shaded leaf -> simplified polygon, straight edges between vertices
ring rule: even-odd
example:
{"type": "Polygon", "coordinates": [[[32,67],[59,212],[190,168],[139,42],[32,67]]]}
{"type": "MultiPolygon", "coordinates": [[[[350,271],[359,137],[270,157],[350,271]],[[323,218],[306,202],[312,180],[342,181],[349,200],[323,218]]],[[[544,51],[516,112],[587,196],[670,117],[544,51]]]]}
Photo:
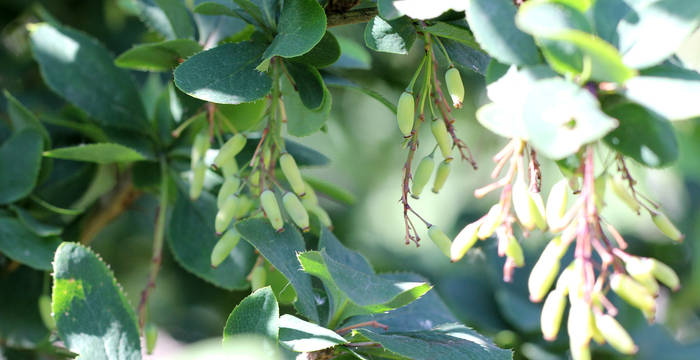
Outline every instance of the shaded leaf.
{"type": "Polygon", "coordinates": [[[354,40],[341,36],[335,36],[339,44],[341,52],[340,58],[332,66],[333,68],[348,69],[370,69],[371,65],[371,56],[364,46],[354,40]]]}
{"type": "Polygon", "coordinates": [[[433,35],[453,40],[462,44],[468,46],[477,50],[481,50],[481,48],[470,31],[468,29],[449,23],[439,21],[430,26],[422,27],[423,30],[433,35]]]}
{"type": "Polygon", "coordinates": [[[314,133],[320,129],[326,121],[329,115],[332,104],[332,97],[328,89],[323,86],[323,102],[318,110],[311,110],[305,106],[300,97],[301,94],[296,92],[288,81],[282,81],[282,95],[284,99],[287,118],[287,129],[290,134],[296,136],[306,136],[314,133]]]}
{"type": "Polygon", "coordinates": [[[40,237],[59,236],[62,232],[63,228],[60,226],[42,222],[38,220],[28,211],[18,206],[10,205],[10,209],[14,212],[20,222],[29,230],[36,235],[40,237]]]}
{"type": "Polygon", "coordinates": [[[139,16],[149,27],[162,35],[169,40],[185,38],[197,39],[197,30],[193,19],[183,1],[177,0],[136,0],[135,3],[139,10],[139,16]]]}
{"type": "Polygon", "coordinates": [[[279,332],[280,342],[285,346],[296,352],[310,352],[325,349],[340,344],[348,343],[345,339],[333,331],[315,324],[305,321],[289,314],[284,314],[279,319],[279,332]]]}
{"type": "Polygon", "coordinates": [[[42,154],[47,157],[69,160],[92,162],[101,164],[118,163],[127,163],[136,161],[145,160],[144,156],[138,152],[132,149],[122,145],[111,143],[97,143],[93,144],[87,144],[75,146],[51,149],[42,154]]]}
{"type": "Polygon", "coordinates": [[[59,335],[69,350],[80,354],[81,358],[98,360],[105,359],[113,360],[122,359],[141,359],[141,352],[138,327],[135,314],[110,270],[95,253],[79,244],[67,242],[58,247],[53,265],[54,285],[52,299],[52,308],[59,335]]]}
{"type": "Polygon", "coordinates": [[[315,45],[310,51],[303,55],[296,57],[290,58],[290,60],[307,64],[319,68],[330,66],[338,60],[341,54],[341,48],[335,36],[330,32],[327,31],[318,44],[315,45]]]}
{"type": "Polygon", "coordinates": [[[226,118],[237,131],[241,131],[252,130],[263,118],[267,106],[267,102],[264,98],[260,100],[237,104],[221,104],[216,107],[218,116],[220,114],[226,117],[226,118]]]}
{"type": "Polygon", "coordinates": [[[51,140],[48,132],[44,126],[34,114],[23,105],[8,91],[4,89],[3,93],[7,100],[7,112],[9,116],[10,122],[14,132],[18,132],[26,128],[31,128],[41,133],[44,140],[44,146],[49,147],[51,143],[51,140]]]}
{"type": "Polygon", "coordinates": [[[377,0],[377,6],[379,14],[383,19],[389,20],[393,20],[404,15],[394,6],[394,0],[377,0]]]}
{"type": "Polygon", "coordinates": [[[46,340],[49,335],[49,331],[45,326],[40,316],[38,308],[38,298],[42,294],[43,282],[43,272],[36,271],[25,267],[21,267],[12,272],[6,272],[0,276],[0,288],[3,292],[0,298],[0,341],[7,346],[18,348],[33,348],[46,340]]]}
{"type": "Polygon", "coordinates": [[[310,110],[318,110],[323,104],[327,90],[326,89],[320,74],[316,68],[306,64],[300,63],[286,62],[285,66],[293,80],[297,92],[304,106],[310,110]]]}
{"type": "Polygon", "coordinates": [[[489,55],[484,52],[450,39],[443,39],[442,42],[450,58],[458,68],[460,68],[466,71],[473,71],[478,73],[484,75],[491,59],[489,55]]]}
{"type": "Polygon", "coordinates": [[[416,31],[410,19],[403,17],[393,20],[387,21],[377,16],[368,22],[365,28],[364,33],[365,44],[371,49],[376,51],[399,54],[407,54],[414,42],[416,37],[416,31]]]}
{"type": "Polygon", "coordinates": [[[260,334],[276,341],[278,338],[279,324],[278,326],[279,310],[277,301],[270,287],[265,287],[257,290],[242,300],[233,310],[227,320],[223,333],[224,343],[235,335],[249,333],[260,334]]]}
{"type": "Polygon", "coordinates": [[[41,163],[41,153],[43,144],[43,140],[41,134],[32,128],[27,128],[14,134],[0,146],[0,204],[8,204],[23,198],[30,194],[36,185],[41,163]]]}
{"type": "Polygon", "coordinates": [[[167,71],[176,67],[179,63],[179,59],[186,59],[192,55],[202,50],[202,47],[196,41],[187,39],[177,39],[154,43],[137,45],[118,56],[115,60],[115,64],[121,67],[139,70],[150,71],[167,71]]]}

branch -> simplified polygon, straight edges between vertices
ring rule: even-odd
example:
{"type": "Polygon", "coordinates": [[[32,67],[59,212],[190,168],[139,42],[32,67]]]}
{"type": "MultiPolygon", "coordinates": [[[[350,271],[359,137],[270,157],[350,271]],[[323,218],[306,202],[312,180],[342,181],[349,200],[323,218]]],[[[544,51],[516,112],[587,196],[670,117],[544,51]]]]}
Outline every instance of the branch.
{"type": "Polygon", "coordinates": [[[368,22],[378,14],[378,8],[362,8],[340,13],[331,13],[327,14],[327,26],[330,27],[353,24],[368,22]]]}

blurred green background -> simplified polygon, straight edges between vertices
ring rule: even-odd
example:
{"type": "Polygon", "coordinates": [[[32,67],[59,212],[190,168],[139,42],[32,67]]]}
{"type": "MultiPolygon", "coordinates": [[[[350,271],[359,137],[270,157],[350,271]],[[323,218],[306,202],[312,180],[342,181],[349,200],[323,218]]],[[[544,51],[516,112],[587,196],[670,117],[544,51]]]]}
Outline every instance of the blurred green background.
{"type": "MultiPolygon", "coordinates": [[[[399,202],[402,165],[406,155],[392,113],[377,101],[358,92],[333,88],[333,107],[326,131],[298,140],[326,154],[332,161],[330,166],[305,170],[309,173],[341,185],[357,196],[357,202],[349,207],[324,199],[321,204],[331,213],[337,237],[350,247],[364,254],[379,272],[410,271],[427,276],[459,319],[494,339],[500,346],[516,349],[516,358],[541,359],[566,358],[567,342],[561,338],[553,343],[544,343],[539,332],[539,304],[529,303],[525,284],[529,268],[518,269],[512,284],[502,283],[502,260],[496,257],[493,238],[480,243],[460,262],[452,264],[427,239],[418,247],[404,244],[402,210],[399,202]]],[[[609,195],[603,217],[618,227],[630,244],[631,253],[659,258],[674,268],[681,276],[683,287],[678,293],[661,292],[657,323],[648,325],[639,312],[621,304],[619,319],[632,333],[640,348],[638,359],[696,359],[700,357],[700,190],[700,125],[697,120],[675,123],[681,150],[680,160],[670,168],[655,170],[632,166],[644,192],[663,205],[667,213],[687,235],[683,244],[671,244],[653,225],[647,215],[638,216],[609,195]]],[[[136,17],[124,11],[119,0],[81,1],[44,1],[0,0],[0,88],[7,89],[32,110],[42,116],[60,111],[65,104],[44,85],[27,43],[25,24],[50,18],[95,36],[116,55],[153,36],[136,17]]],[[[458,134],[468,143],[478,161],[479,169],[474,171],[468,163],[456,161],[446,187],[437,195],[428,192],[412,205],[429,221],[440,226],[452,237],[465,225],[484,214],[497,199],[497,193],[478,200],[473,197],[473,189],[488,183],[493,164],[490,159],[507,141],[480,127],[474,117],[475,110],[486,101],[483,78],[479,74],[462,72],[468,93],[464,108],[456,112],[458,134]]],[[[235,305],[247,292],[227,292],[214,287],[185,271],[165,252],[166,256],[151,303],[151,318],[162,331],[156,358],[165,360],[183,344],[220,335],[226,318],[235,305]]],[[[119,282],[123,285],[132,304],[138,304],[138,296],[146,281],[151,249],[151,240],[156,203],[151,195],[140,198],[124,213],[98,235],[91,245],[113,269],[119,282]]],[[[410,79],[422,53],[422,45],[417,43],[408,56],[371,53],[372,69],[344,72],[353,80],[395,101],[410,79]]],[[[536,231],[524,241],[527,263],[532,265],[547,240],[536,231]]],[[[82,168],[66,164],[67,200],[71,191],[78,194],[87,185],[70,177],[82,168]]],[[[561,175],[552,162],[540,158],[543,167],[545,192],[561,175]]],[[[362,42],[363,24],[332,29],[334,33],[362,42]]],[[[696,34],[684,50],[690,56],[700,53],[700,37],[696,34]]],[[[600,358],[620,358],[619,354],[603,346],[597,353],[600,358]]],[[[149,74],[141,72],[131,72],[137,82],[143,87],[149,74]]],[[[7,121],[4,101],[0,106],[0,121],[7,121]]],[[[169,80],[170,73],[159,77],[163,83],[169,80]]],[[[419,149],[418,157],[424,155],[429,149],[419,149]]],[[[7,135],[0,131],[0,141],[7,135]]]]}

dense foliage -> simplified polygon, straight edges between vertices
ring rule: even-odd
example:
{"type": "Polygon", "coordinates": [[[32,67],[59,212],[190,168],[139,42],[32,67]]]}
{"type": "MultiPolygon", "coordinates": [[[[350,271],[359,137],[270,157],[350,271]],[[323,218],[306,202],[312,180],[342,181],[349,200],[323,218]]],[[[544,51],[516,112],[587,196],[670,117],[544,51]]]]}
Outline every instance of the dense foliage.
{"type": "MultiPolygon", "coordinates": [[[[176,355],[182,358],[329,359],[501,359],[570,356],[575,359],[624,356],[688,358],[700,345],[680,345],[654,322],[667,322],[679,331],[697,326],[699,272],[687,270],[700,253],[667,214],[665,193],[648,189],[645,174],[685,173],[696,197],[698,179],[697,162],[683,153],[697,151],[700,85],[699,42],[700,2],[677,0],[441,0],[326,0],[123,0],[103,2],[106,24],[95,23],[93,2],[70,16],[70,7],[10,4],[2,39],[15,83],[4,84],[7,116],[0,126],[0,358],[140,359],[158,347],[157,335],[178,309],[157,296],[162,284],[189,283],[188,288],[160,291],[161,297],[224,298],[228,319],[216,315],[222,340],[191,345],[176,355]],[[383,169],[401,175],[386,200],[403,224],[396,227],[389,213],[375,212],[381,227],[393,235],[390,247],[436,247],[429,257],[459,272],[425,271],[434,282],[414,272],[377,272],[369,262],[382,256],[349,248],[353,224],[338,214],[337,204],[356,206],[357,198],[335,177],[312,170],[336,161],[370,177],[383,178],[383,169]],[[334,131],[329,118],[353,90],[386,108],[378,115],[395,121],[390,129],[358,118],[363,137],[382,138],[389,147],[369,157],[404,160],[362,165],[362,150],[349,151],[342,160],[314,148],[312,138],[333,137],[332,142],[353,142],[351,128],[334,131]],[[454,232],[442,211],[423,212],[428,187],[442,203],[481,204],[463,214],[454,232]],[[148,265],[132,299],[125,293],[120,273],[136,257],[148,265]],[[370,58],[412,59],[396,76],[370,58]],[[465,190],[462,184],[493,157],[495,169],[465,190]],[[148,246],[120,245],[124,236],[148,230],[148,246]],[[137,206],[149,208],[147,216],[129,223],[118,222],[137,206]],[[383,78],[402,93],[385,97],[375,78],[383,78]],[[628,226],[640,226],[657,245],[643,244],[628,226]],[[116,272],[98,254],[114,256],[116,272]],[[120,51],[116,58],[98,37],[120,51]],[[461,185],[459,198],[448,190],[456,183],[461,185]],[[479,125],[458,121],[468,113],[479,125]],[[186,276],[182,269],[197,279],[163,280],[186,276]],[[93,250],[92,241],[111,245],[93,250]]],[[[208,337],[182,320],[184,341],[208,337]]],[[[394,268],[422,271],[408,263],[394,268]]],[[[343,107],[351,115],[361,107],[343,107]]]]}

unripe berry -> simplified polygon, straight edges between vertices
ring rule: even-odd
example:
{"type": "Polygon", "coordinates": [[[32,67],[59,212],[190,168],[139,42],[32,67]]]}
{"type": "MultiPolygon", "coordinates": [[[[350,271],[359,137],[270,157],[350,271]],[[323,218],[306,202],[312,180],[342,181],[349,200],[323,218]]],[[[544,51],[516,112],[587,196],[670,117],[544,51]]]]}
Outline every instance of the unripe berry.
{"type": "Polygon", "coordinates": [[[431,130],[434,137],[443,156],[446,160],[451,159],[452,147],[451,140],[450,136],[448,132],[444,120],[437,119],[432,121],[431,126],[431,130]]]}
{"type": "Polygon", "coordinates": [[[304,197],[305,193],[305,185],[300,172],[294,159],[292,155],[288,153],[285,153],[280,156],[279,161],[280,167],[284,175],[291,187],[294,192],[301,197],[304,197]]]}
{"type": "Polygon", "coordinates": [[[484,239],[492,235],[498,226],[502,223],[503,219],[502,209],[499,203],[492,205],[483,222],[479,228],[477,235],[479,239],[484,239]]]}
{"type": "Polygon", "coordinates": [[[195,136],[191,150],[191,167],[194,168],[197,163],[202,160],[208,149],[209,149],[210,145],[209,137],[205,131],[202,131],[195,136]]]}
{"type": "Polygon", "coordinates": [[[430,179],[434,166],[433,157],[429,155],[425,157],[419,162],[412,180],[411,196],[417,199],[430,179]]]}
{"type": "Polygon", "coordinates": [[[530,198],[528,192],[527,186],[520,173],[516,178],[516,179],[512,187],[512,202],[515,213],[520,223],[525,229],[531,230],[535,227],[535,222],[530,210],[530,198]]]}
{"type": "Polygon", "coordinates": [[[315,215],[319,219],[320,224],[328,228],[332,228],[332,221],[330,217],[326,211],[322,207],[317,204],[312,204],[304,203],[305,208],[311,213],[315,215]]]}
{"type": "Polygon", "coordinates": [[[517,239],[513,236],[508,236],[508,243],[505,250],[505,254],[512,259],[517,267],[522,267],[524,264],[524,258],[523,251],[517,239]]]}
{"type": "Polygon", "coordinates": [[[623,179],[618,176],[610,176],[608,179],[608,184],[618,198],[622,201],[634,211],[638,213],[640,209],[640,205],[630,192],[627,185],[623,179]]]}
{"type": "Polygon", "coordinates": [[[215,220],[215,230],[217,234],[222,234],[229,226],[235,215],[239,198],[235,195],[230,195],[223,203],[219,209],[216,215],[215,220]]]}
{"type": "Polygon", "coordinates": [[[265,214],[274,229],[278,232],[282,232],[284,229],[284,224],[275,194],[270,190],[266,190],[261,193],[260,198],[260,203],[265,214]]]}
{"type": "Polygon", "coordinates": [[[145,325],[144,330],[146,349],[147,354],[151,355],[156,345],[158,333],[157,327],[154,324],[149,322],[145,325]]]}
{"type": "Polygon", "coordinates": [[[572,353],[575,349],[579,349],[583,347],[587,347],[593,335],[591,312],[590,305],[581,298],[572,299],[567,322],[567,328],[569,336],[572,353]]]}
{"type": "Polygon", "coordinates": [[[217,198],[217,207],[221,208],[226,199],[237,191],[239,187],[241,182],[239,178],[234,176],[226,178],[223,183],[218,193],[217,198]]]}
{"type": "Polygon", "coordinates": [[[674,241],[680,242],[683,241],[685,236],[681,233],[664,213],[659,211],[651,215],[653,221],[658,228],[663,233],[668,237],[674,241]]]}
{"type": "Polygon", "coordinates": [[[210,258],[211,266],[216,267],[220,265],[226,258],[228,258],[231,252],[236,246],[240,240],[242,236],[233,228],[229,228],[224,234],[217,242],[214,247],[211,254],[210,258]]]}
{"type": "Polygon", "coordinates": [[[558,333],[560,328],[563,315],[566,305],[566,293],[558,289],[555,289],[547,296],[543,305],[540,322],[543,338],[548,341],[552,341],[556,339],[558,333]]]}
{"type": "Polygon", "coordinates": [[[411,135],[414,123],[415,109],[415,102],[412,94],[407,92],[403,92],[400,97],[398,102],[397,109],[397,120],[399,128],[402,134],[407,137],[407,136],[411,135]]]}
{"type": "Polygon", "coordinates": [[[251,292],[261,288],[265,286],[267,281],[266,276],[267,275],[264,266],[257,266],[250,272],[251,292]]]}
{"type": "Polygon", "coordinates": [[[451,162],[445,160],[440,163],[437,170],[432,189],[432,193],[438,193],[445,183],[449,175],[451,168],[451,162]]]}
{"type": "Polygon", "coordinates": [[[40,316],[43,322],[47,329],[52,330],[56,328],[56,324],[54,319],[52,316],[52,308],[51,299],[47,294],[42,294],[38,299],[38,307],[40,316]]]}
{"type": "Polygon", "coordinates": [[[283,204],[287,213],[297,226],[301,228],[303,232],[309,231],[309,217],[307,211],[301,202],[296,195],[288,191],[283,197],[283,204]]]}
{"type": "Polygon", "coordinates": [[[652,264],[651,259],[647,259],[635,257],[631,257],[625,261],[625,267],[630,276],[640,284],[646,288],[649,293],[655,296],[659,293],[659,286],[652,272],[653,262],[652,264]]]}
{"type": "Polygon", "coordinates": [[[221,167],[224,163],[230,159],[234,158],[244,147],[247,140],[245,136],[240,133],[237,133],[231,138],[220,148],[219,152],[214,161],[214,163],[217,167],[221,167]]]}
{"type": "Polygon", "coordinates": [[[546,219],[547,223],[550,228],[558,228],[561,220],[565,213],[569,195],[568,188],[568,183],[567,179],[560,179],[551,189],[547,199],[546,210],[546,219]]]}
{"type": "Polygon", "coordinates": [[[449,238],[440,228],[435,225],[431,225],[428,231],[430,239],[434,242],[441,251],[448,257],[450,257],[450,250],[452,242],[449,238]]]}
{"type": "Polygon", "coordinates": [[[647,318],[653,318],[656,306],[654,297],[646,290],[646,288],[627,275],[615,273],[610,276],[610,285],[612,290],[625,301],[641,310],[647,318]]]}
{"type": "Polygon", "coordinates": [[[234,217],[238,219],[245,217],[249,212],[253,206],[254,204],[252,200],[247,196],[245,195],[241,195],[238,199],[238,203],[236,206],[235,214],[234,217]]]}
{"type": "Polygon", "coordinates": [[[532,268],[528,281],[528,287],[531,301],[538,302],[543,299],[551,287],[559,271],[560,265],[560,259],[563,255],[561,242],[560,238],[555,238],[548,243],[538,260],[532,268]]]}
{"type": "Polygon", "coordinates": [[[637,352],[637,347],[628,333],[619,323],[616,319],[609,315],[600,313],[595,313],[595,322],[597,327],[605,340],[614,348],[618,351],[624,354],[633,354],[637,352]]]}
{"type": "Polygon", "coordinates": [[[466,253],[476,242],[478,238],[477,233],[478,232],[480,223],[471,223],[463,228],[458,234],[453,242],[452,242],[450,250],[450,257],[452,262],[455,262],[461,259],[466,253]]]}
{"type": "Polygon", "coordinates": [[[678,276],[672,268],[662,262],[655,259],[649,259],[652,263],[652,273],[656,279],[675,291],[679,289],[680,283],[678,276]]]}
{"type": "Polygon", "coordinates": [[[306,182],[304,182],[304,187],[305,185],[304,191],[306,195],[303,197],[302,202],[305,203],[307,202],[311,204],[318,204],[318,199],[316,194],[312,186],[306,182]]]}
{"type": "Polygon", "coordinates": [[[462,107],[465,92],[463,83],[459,71],[453,67],[448,69],[445,75],[446,85],[451,98],[453,103],[453,106],[458,109],[462,107]]]}
{"type": "Polygon", "coordinates": [[[237,175],[239,170],[238,165],[234,157],[231,157],[225,161],[221,164],[217,166],[221,169],[223,174],[225,178],[231,177],[237,175]]]}
{"type": "Polygon", "coordinates": [[[190,184],[190,198],[193,200],[199,198],[203,189],[204,183],[207,167],[203,160],[198,161],[192,170],[192,180],[190,184]]]}

